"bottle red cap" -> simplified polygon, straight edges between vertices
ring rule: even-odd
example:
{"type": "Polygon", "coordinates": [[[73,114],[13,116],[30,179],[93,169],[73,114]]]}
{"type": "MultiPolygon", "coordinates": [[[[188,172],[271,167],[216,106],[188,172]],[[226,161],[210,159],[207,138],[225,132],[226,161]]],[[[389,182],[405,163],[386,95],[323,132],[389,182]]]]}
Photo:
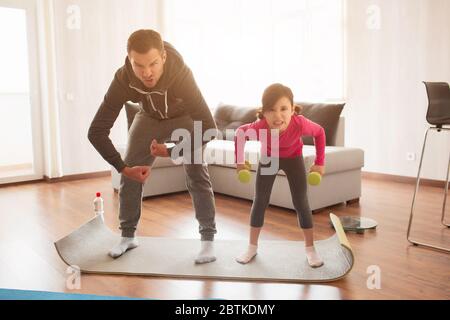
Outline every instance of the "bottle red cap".
{"type": "Polygon", "coordinates": [[[98,191],[96,194],[96,197],[100,197],[101,195],[100,191],[99,193],[98,191]]]}

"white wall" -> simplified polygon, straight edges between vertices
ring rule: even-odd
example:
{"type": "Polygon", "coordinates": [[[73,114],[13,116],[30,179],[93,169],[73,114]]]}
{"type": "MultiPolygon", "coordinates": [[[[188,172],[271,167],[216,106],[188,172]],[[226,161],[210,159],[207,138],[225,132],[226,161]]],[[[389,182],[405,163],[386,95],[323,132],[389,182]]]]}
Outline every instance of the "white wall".
{"type": "MultiPolygon", "coordinates": [[[[126,45],[128,37],[133,31],[143,28],[151,28],[156,29],[158,25],[156,7],[157,0],[135,0],[131,1],[115,0],[58,0],[54,2],[55,26],[56,66],[61,135],[61,146],[63,175],[109,170],[109,166],[90,144],[87,138],[87,132],[90,124],[107,90],[116,70],[123,65],[126,54],[126,45]]],[[[127,133],[125,116],[123,110],[111,133],[111,138],[115,144],[126,143],[127,133]]]]}
{"type": "MultiPolygon", "coordinates": [[[[439,81],[450,82],[450,0],[347,0],[347,103],[344,113],[346,120],[346,144],[363,148],[365,152],[365,171],[407,176],[416,176],[424,133],[427,126],[425,119],[427,104],[426,92],[422,81],[439,81]],[[417,161],[406,161],[406,152],[415,152],[417,161]],[[381,13],[378,26],[377,19],[377,12],[381,13]]],[[[450,150],[450,136],[433,135],[424,163],[424,176],[431,179],[444,179],[450,150]]]]}

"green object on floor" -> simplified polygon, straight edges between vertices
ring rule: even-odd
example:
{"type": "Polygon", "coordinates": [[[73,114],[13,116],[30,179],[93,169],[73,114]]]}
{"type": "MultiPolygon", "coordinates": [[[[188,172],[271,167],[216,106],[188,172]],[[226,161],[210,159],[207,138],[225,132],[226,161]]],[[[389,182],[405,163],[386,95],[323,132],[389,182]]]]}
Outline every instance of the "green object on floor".
{"type": "Polygon", "coordinates": [[[359,234],[363,234],[366,230],[375,230],[378,224],[375,220],[368,218],[364,217],[352,216],[344,216],[339,218],[343,227],[344,231],[353,231],[359,234]]]}

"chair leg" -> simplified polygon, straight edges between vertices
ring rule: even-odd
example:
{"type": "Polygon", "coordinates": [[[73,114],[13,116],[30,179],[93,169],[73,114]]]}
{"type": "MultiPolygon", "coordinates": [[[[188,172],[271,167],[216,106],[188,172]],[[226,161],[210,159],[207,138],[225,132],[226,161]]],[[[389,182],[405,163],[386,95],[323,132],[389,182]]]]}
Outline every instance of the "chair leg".
{"type": "Polygon", "coordinates": [[[445,188],[443,205],[442,212],[441,222],[444,226],[449,227],[450,227],[450,224],[445,223],[445,214],[446,202],[448,193],[449,181],[450,163],[450,152],[449,155],[449,159],[447,171],[446,184],[445,182],[444,188],[445,188]]]}
{"type": "MultiPolygon", "coordinates": [[[[420,180],[420,174],[423,162],[423,160],[426,144],[427,139],[429,130],[433,128],[428,128],[425,135],[419,166],[418,171],[416,182],[415,190],[412,202],[410,215],[407,233],[407,240],[414,245],[419,245],[430,248],[440,250],[446,252],[450,252],[450,249],[438,246],[431,245],[429,244],[416,241],[410,239],[410,234],[414,211],[416,196],[419,188],[420,180]]],[[[446,185],[445,195],[447,195],[448,186],[449,170],[447,170],[447,180],[446,185]]],[[[444,219],[445,207],[446,198],[444,198],[442,220],[444,219]]],[[[449,164],[450,166],[450,159],[449,164]]]]}

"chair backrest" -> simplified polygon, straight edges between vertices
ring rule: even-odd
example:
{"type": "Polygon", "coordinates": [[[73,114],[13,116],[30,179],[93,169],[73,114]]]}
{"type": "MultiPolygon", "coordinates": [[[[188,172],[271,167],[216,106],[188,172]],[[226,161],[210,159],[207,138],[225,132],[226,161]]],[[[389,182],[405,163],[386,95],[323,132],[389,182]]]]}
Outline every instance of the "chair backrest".
{"type": "Polygon", "coordinates": [[[428,107],[426,118],[427,122],[438,127],[442,127],[444,125],[450,125],[450,88],[448,83],[442,82],[424,82],[427,92],[429,102],[428,107]]]}

